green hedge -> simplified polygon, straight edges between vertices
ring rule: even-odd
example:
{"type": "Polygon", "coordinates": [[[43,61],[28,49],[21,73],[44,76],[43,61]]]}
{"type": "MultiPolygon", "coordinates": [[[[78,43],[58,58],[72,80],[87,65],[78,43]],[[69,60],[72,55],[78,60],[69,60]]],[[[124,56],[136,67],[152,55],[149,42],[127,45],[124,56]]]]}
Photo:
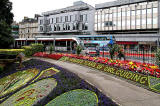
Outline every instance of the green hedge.
{"type": "Polygon", "coordinates": [[[35,43],[37,44],[32,44],[29,46],[25,46],[21,47],[26,51],[24,52],[26,56],[31,56],[37,52],[42,52],[43,50],[43,44],[39,44],[35,43]]]}
{"type": "Polygon", "coordinates": [[[4,54],[13,55],[18,55],[20,53],[26,51],[23,49],[0,49],[0,54],[4,54]]]}

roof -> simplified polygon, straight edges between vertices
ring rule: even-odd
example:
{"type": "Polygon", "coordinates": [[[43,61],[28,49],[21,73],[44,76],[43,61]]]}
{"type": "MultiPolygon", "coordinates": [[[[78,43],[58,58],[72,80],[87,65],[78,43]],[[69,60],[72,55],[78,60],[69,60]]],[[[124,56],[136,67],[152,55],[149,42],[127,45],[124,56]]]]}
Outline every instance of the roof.
{"type": "Polygon", "coordinates": [[[156,1],[154,0],[115,0],[117,1],[107,2],[99,4],[96,4],[95,7],[96,9],[100,9],[112,7],[123,5],[132,4],[141,2],[152,1],[156,1]]]}
{"type": "Polygon", "coordinates": [[[75,4],[72,6],[71,6],[64,8],[51,11],[43,12],[42,15],[51,15],[63,13],[74,11],[78,11],[87,10],[94,9],[94,7],[91,7],[93,6],[86,4],[88,3],[81,3],[79,4],[75,4]]]}

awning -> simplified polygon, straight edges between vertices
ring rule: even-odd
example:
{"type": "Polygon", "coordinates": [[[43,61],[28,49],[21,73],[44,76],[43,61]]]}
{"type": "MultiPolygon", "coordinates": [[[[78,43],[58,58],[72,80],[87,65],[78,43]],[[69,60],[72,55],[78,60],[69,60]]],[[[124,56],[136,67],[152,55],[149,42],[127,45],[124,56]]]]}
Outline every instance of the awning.
{"type": "Polygon", "coordinates": [[[134,44],[138,44],[138,42],[126,41],[116,41],[117,44],[128,44],[129,45],[134,44]]]}

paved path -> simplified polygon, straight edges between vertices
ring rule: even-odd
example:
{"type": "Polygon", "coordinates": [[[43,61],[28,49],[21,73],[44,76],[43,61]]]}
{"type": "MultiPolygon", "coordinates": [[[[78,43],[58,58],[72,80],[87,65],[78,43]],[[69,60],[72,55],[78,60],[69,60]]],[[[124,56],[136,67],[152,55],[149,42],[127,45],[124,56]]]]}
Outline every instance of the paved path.
{"type": "Polygon", "coordinates": [[[76,74],[81,78],[86,80],[88,82],[96,87],[107,96],[109,97],[117,103],[123,106],[160,106],[160,94],[155,94],[157,93],[152,92],[140,87],[136,86],[125,81],[106,74],[93,69],[89,68],[66,62],[58,61],[50,59],[38,58],[39,59],[58,65],[76,74]]]}

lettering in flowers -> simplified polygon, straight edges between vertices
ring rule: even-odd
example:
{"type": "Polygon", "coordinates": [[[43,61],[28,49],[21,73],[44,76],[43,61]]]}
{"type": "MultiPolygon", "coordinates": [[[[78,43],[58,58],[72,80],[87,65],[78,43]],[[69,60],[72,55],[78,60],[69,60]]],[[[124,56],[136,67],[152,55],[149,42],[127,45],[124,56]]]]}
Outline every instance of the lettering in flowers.
{"type": "Polygon", "coordinates": [[[149,76],[149,87],[153,90],[159,92],[160,92],[160,78],[156,78],[151,76],[149,76]]]}
{"type": "Polygon", "coordinates": [[[70,106],[68,105],[77,106],[97,106],[98,104],[98,100],[97,95],[93,92],[89,90],[79,89],[75,90],[73,90],[65,93],[57,97],[47,104],[46,106],[70,106]]]}
{"type": "Polygon", "coordinates": [[[38,80],[49,77],[61,71],[58,70],[53,67],[52,68],[48,68],[48,69],[42,71],[38,77],[31,82],[33,82],[37,80],[38,80]]]}
{"type": "Polygon", "coordinates": [[[44,79],[32,84],[16,93],[12,96],[6,100],[0,105],[3,106],[9,106],[7,105],[12,104],[14,106],[25,106],[23,105],[27,106],[25,105],[29,106],[37,104],[37,102],[41,100],[50,93],[53,89],[54,88],[55,88],[57,84],[56,80],[52,78],[47,78],[49,79],[44,79]]]}
{"type": "Polygon", "coordinates": [[[23,86],[28,82],[32,80],[39,72],[39,70],[37,69],[27,69],[29,70],[20,71],[10,75],[1,79],[0,80],[0,97],[4,96],[10,93],[23,86]]]}
{"type": "Polygon", "coordinates": [[[137,73],[132,72],[127,70],[119,69],[115,67],[110,66],[103,64],[98,63],[91,61],[79,59],[66,57],[62,57],[62,59],[60,60],[67,61],[80,64],[83,65],[91,67],[102,71],[110,73],[115,75],[126,79],[129,80],[142,84],[148,86],[148,77],[145,75],[137,73]]]}

